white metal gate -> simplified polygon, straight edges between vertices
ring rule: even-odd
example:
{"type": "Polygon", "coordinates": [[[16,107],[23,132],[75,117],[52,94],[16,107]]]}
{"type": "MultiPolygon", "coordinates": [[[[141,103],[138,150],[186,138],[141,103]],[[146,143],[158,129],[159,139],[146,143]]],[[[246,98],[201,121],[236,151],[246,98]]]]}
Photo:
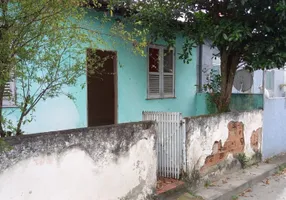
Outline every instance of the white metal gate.
{"type": "Polygon", "coordinates": [[[158,175],[160,176],[179,179],[180,175],[183,169],[185,171],[185,164],[186,159],[185,152],[185,142],[186,136],[185,121],[182,117],[182,113],[172,112],[143,112],[143,120],[152,120],[157,122],[157,129],[158,133],[157,138],[157,143],[158,165],[158,175]]]}

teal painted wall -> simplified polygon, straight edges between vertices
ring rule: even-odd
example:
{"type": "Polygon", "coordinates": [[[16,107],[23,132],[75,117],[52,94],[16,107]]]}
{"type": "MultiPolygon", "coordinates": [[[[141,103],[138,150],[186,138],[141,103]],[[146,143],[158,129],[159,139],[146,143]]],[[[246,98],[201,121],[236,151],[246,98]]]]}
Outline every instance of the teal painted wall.
{"type": "MultiPolygon", "coordinates": [[[[118,110],[119,122],[137,121],[142,120],[142,111],[165,111],[180,112],[185,116],[195,115],[195,110],[196,78],[196,61],[195,59],[189,64],[184,64],[182,60],[179,60],[177,55],[175,73],[175,94],[176,98],[164,99],[157,99],[147,100],[147,57],[140,57],[130,56],[131,52],[122,50],[118,50],[118,56],[119,60],[123,65],[123,67],[119,68],[118,75],[118,110]]],[[[178,54],[181,50],[183,41],[181,38],[176,40],[176,54],[178,54]]],[[[195,57],[196,53],[194,49],[193,56],[195,57]]]]}
{"type": "MultiPolygon", "coordinates": [[[[117,51],[118,81],[118,123],[142,120],[142,111],[169,111],[180,112],[185,116],[195,115],[195,111],[196,81],[196,59],[193,59],[189,64],[185,64],[182,60],[178,59],[178,53],[182,52],[183,39],[182,37],[178,37],[175,48],[176,52],[175,75],[175,92],[176,98],[170,99],[161,99],[147,100],[147,58],[148,57],[134,54],[132,44],[128,44],[119,39],[108,36],[108,33],[114,21],[107,23],[103,26],[100,24],[94,22],[90,25],[94,28],[100,29],[106,35],[102,38],[105,42],[98,45],[98,48],[106,50],[117,51]]],[[[86,119],[87,114],[86,110],[86,94],[81,93],[85,98],[81,97],[79,101],[78,106],[81,111],[80,116],[86,119]]],[[[196,48],[193,51],[193,58],[196,58],[196,48]]],[[[157,44],[165,44],[162,41],[157,44]]]]}
{"type": "MultiPolygon", "coordinates": [[[[263,94],[232,94],[230,106],[231,110],[242,111],[246,111],[258,109],[263,109],[263,94]]],[[[216,113],[216,109],[214,104],[209,101],[207,93],[197,93],[196,96],[196,115],[204,115],[216,113]]]]}
{"type": "MultiPolygon", "coordinates": [[[[85,49],[82,50],[82,55],[84,59],[86,55],[86,48],[90,47],[113,51],[117,51],[118,67],[118,123],[142,120],[142,111],[171,111],[180,112],[185,116],[191,116],[196,114],[195,104],[196,96],[196,59],[188,64],[183,63],[183,61],[178,59],[178,53],[182,51],[183,38],[179,37],[176,41],[176,45],[175,82],[175,92],[176,98],[168,99],[147,100],[147,57],[134,54],[132,44],[127,44],[118,37],[111,37],[109,34],[111,26],[116,21],[112,21],[102,24],[95,18],[102,15],[93,11],[90,12],[85,25],[89,29],[100,31],[101,35],[97,35],[96,46],[91,46],[87,44],[85,49]]],[[[30,123],[23,126],[24,133],[33,133],[57,130],[87,127],[87,92],[86,87],[82,89],[81,84],[86,82],[86,75],[79,79],[77,86],[65,88],[65,92],[71,93],[76,97],[74,102],[63,95],[59,97],[42,101],[36,106],[36,110],[33,114],[35,120],[30,123]]],[[[15,125],[20,113],[18,108],[5,108],[5,114],[15,125]]],[[[193,58],[196,58],[196,50],[194,48],[193,53],[193,58]]]]}

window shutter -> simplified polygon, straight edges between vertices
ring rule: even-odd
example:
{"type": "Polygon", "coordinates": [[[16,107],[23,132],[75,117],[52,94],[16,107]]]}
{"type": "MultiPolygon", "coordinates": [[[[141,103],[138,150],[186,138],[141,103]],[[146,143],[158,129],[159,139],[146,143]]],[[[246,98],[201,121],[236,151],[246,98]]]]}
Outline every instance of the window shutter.
{"type": "Polygon", "coordinates": [[[173,92],[174,88],[173,80],[174,78],[172,74],[164,74],[164,95],[167,96],[173,96],[173,92]]]}
{"type": "Polygon", "coordinates": [[[160,73],[160,60],[159,56],[160,52],[160,49],[155,47],[152,47],[148,48],[148,57],[149,55],[148,62],[148,98],[159,98],[160,96],[160,73]]]}
{"type": "Polygon", "coordinates": [[[10,82],[7,82],[5,85],[4,93],[3,97],[8,99],[9,98],[11,97],[12,93],[11,87],[10,86],[10,82]]]}
{"type": "Polygon", "coordinates": [[[274,70],[269,70],[267,71],[266,72],[266,83],[265,87],[268,91],[270,97],[273,97],[274,95],[274,70]]]}
{"type": "Polygon", "coordinates": [[[12,79],[13,75],[10,80],[5,84],[3,99],[3,106],[15,106],[16,89],[15,79],[14,81],[13,77],[12,79]]]}
{"type": "Polygon", "coordinates": [[[174,80],[175,76],[174,67],[174,50],[172,49],[168,49],[162,46],[157,46],[151,45],[148,49],[148,98],[156,98],[173,97],[175,96],[174,87],[174,80]]]}
{"type": "Polygon", "coordinates": [[[270,70],[272,71],[266,71],[266,88],[269,90],[274,90],[274,70],[270,70]]]}
{"type": "Polygon", "coordinates": [[[164,49],[164,61],[163,66],[164,64],[163,77],[163,89],[164,97],[174,97],[174,50],[172,49],[170,50],[164,49]]]}
{"type": "Polygon", "coordinates": [[[149,96],[152,97],[158,97],[160,94],[160,77],[159,73],[157,74],[153,73],[149,73],[149,96]]]}

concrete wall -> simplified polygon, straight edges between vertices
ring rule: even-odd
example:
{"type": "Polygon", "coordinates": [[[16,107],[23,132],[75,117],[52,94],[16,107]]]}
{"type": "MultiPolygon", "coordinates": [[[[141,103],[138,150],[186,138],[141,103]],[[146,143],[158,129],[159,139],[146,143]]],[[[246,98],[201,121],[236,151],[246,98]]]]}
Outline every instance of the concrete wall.
{"type": "Polygon", "coordinates": [[[150,199],[154,193],[156,185],[156,176],[157,160],[155,148],[155,131],[153,122],[142,122],[87,129],[79,129],[22,136],[18,137],[7,138],[6,141],[13,149],[0,152],[0,199],[6,200],[10,199],[17,200],[89,200],[93,199],[100,200],[141,199],[150,199]]]}
{"type": "Polygon", "coordinates": [[[285,146],[286,136],[285,122],[286,116],[286,98],[273,98],[271,99],[265,96],[264,101],[264,106],[263,129],[263,151],[262,151],[264,159],[276,155],[280,153],[286,152],[286,144],[285,146]]]}
{"type": "Polygon", "coordinates": [[[286,148],[285,144],[286,138],[285,124],[286,114],[286,99],[285,95],[286,87],[279,87],[286,83],[285,74],[285,70],[272,69],[266,72],[265,75],[265,84],[264,107],[264,112],[263,125],[264,133],[263,144],[263,158],[265,159],[273,156],[278,154],[286,152],[286,148]]]}
{"type": "Polygon", "coordinates": [[[235,165],[237,165],[237,160],[233,158],[240,153],[245,153],[246,157],[250,158],[255,155],[256,152],[261,152],[262,144],[262,110],[253,110],[255,111],[243,112],[227,113],[216,115],[203,116],[188,118],[186,119],[187,139],[187,150],[186,154],[187,158],[187,172],[189,176],[193,176],[194,171],[199,171],[201,175],[214,175],[223,173],[225,170],[230,169],[235,165]]]}

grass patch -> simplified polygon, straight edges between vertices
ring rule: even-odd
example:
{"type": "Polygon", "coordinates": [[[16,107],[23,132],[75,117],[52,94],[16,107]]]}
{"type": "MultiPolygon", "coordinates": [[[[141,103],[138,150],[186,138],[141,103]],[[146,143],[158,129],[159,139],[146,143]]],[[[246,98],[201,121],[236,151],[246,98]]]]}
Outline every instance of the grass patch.
{"type": "Polygon", "coordinates": [[[237,195],[233,195],[232,198],[232,200],[237,200],[238,198],[238,196],[237,195]]]}
{"type": "Polygon", "coordinates": [[[286,172],[286,163],[284,164],[279,165],[277,170],[275,174],[273,175],[279,175],[286,172]]]}
{"type": "Polygon", "coordinates": [[[240,163],[242,168],[245,169],[247,166],[248,160],[245,154],[246,153],[241,153],[237,155],[237,158],[240,163]]]}
{"type": "Polygon", "coordinates": [[[204,187],[207,188],[213,186],[213,185],[210,180],[206,180],[204,184],[204,187]]]}

